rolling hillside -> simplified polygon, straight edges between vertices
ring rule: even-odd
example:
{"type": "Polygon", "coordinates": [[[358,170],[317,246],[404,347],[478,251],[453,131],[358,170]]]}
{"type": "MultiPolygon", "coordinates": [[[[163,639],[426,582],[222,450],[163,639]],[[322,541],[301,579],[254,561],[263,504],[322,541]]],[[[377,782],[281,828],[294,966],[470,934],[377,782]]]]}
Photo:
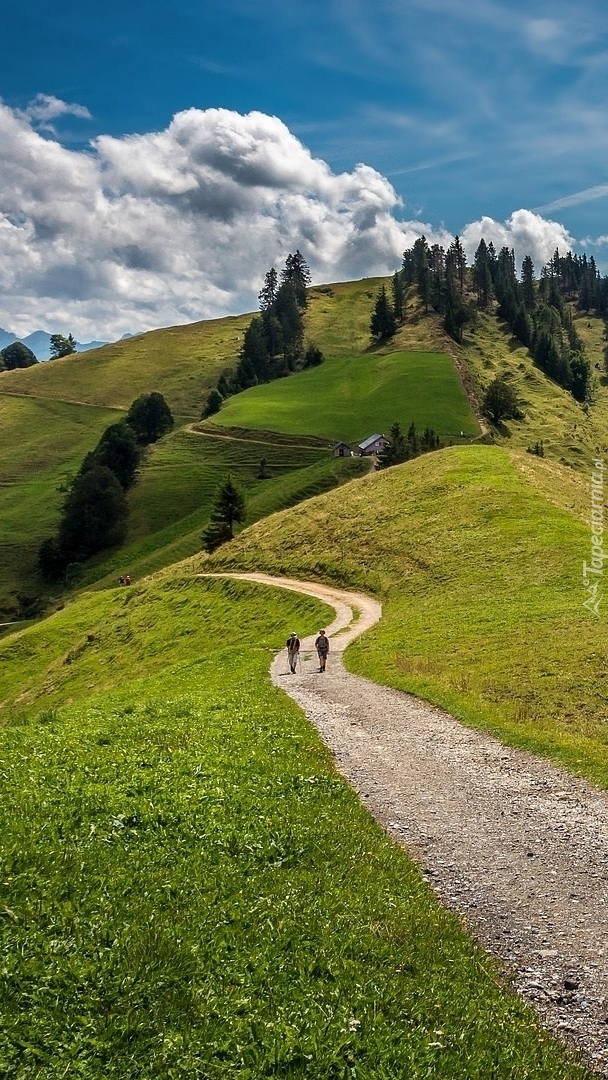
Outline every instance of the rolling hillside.
{"type": "MultiPolygon", "coordinates": [[[[272,430],[289,434],[322,436],[322,443],[343,439],[358,441],[374,430],[385,430],[395,421],[434,426],[449,443],[463,431],[470,439],[479,429],[462,390],[464,384],[474,406],[495,374],[504,374],[516,388],[526,413],[524,421],[511,422],[494,436],[499,443],[523,450],[542,439],[546,455],[587,473],[592,457],[608,447],[608,386],[598,371],[593,404],[584,408],[541,373],[495,318],[483,314],[460,348],[444,336],[437,316],[423,314],[416,299],[410,296],[405,324],[382,350],[369,348],[369,314],[382,278],[312,287],[306,317],[307,340],[314,340],[328,357],[321,368],[248,391],[228,401],[213,423],[201,426],[207,435],[237,436],[233,448],[187,428],[199,418],[201,405],[220,373],[235,365],[248,315],[156,331],[90,352],[0,376],[0,532],[3,558],[0,573],[0,612],[12,617],[24,607],[17,596],[33,598],[49,593],[34,571],[38,543],[55,529],[66,484],[102,431],[138,394],[154,389],[165,394],[177,418],[178,431],[146,455],[139,484],[131,494],[131,526],[126,548],[89,568],[83,583],[103,580],[129,564],[135,574],[148,572],[197,550],[208,515],[213,486],[232,467],[247,485],[253,519],[353,476],[330,462],[320,445],[312,474],[312,459],[299,451],[287,454],[263,490],[254,478],[262,457],[274,457],[272,430]],[[304,470],[299,480],[287,481],[288,465],[304,470]],[[246,428],[247,453],[242,457],[243,443],[232,427],[246,428]]],[[[576,321],[594,364],[600,363],[603,347],[603,323],[586,316],[576,321]]]]}
{"type": "MultiPolygon", "coordinates": [[[[483,319],[460,351],[410,302],[409,320],[386,351],[365,351],[370,299],[377,281],[313,289],[309,325],[328,358],[321,369],[245,393],[228,404],[249,427],[183,423],[148,451],[132,501],[127,546],[90,563],[71,601],[47,619],[0,640],[0,737],[4,782],[0,807],[3,874],[0,902],[7,944],[4,981],[0,980],[0,1067],[8,1078],[47,1080],[60,1074],[140,1080],[142,1069],[159,1076],[363,1076],[427,1075],[448,1080],[582,1080],[587,1074],[504,986],[501,973],[438,902],[402,851],[390,844],[336,773],[327,752],[298,709],[269,685],[268,660],[293,625],[308,634],[327,613],[317,602],[242,583],[201,581],[201,569],[262,569],[362,588],[384,598],[383,622],[346,653],[350,668],[443,705],[466,723],[546,755],[608,788],[603,620],[583,608],[582,561],[590,550],[586,477],[560,463],[560,456],[586,467],[605,422],[604,386],[588,412],[569,402],[516,351],[495,320],[483,319]],[[527,392],[527,419],[504,433],[501,446],[453,446],[382,473],[358,475],[367,463],[330,457],[317,377],[339,398],[353,369],[361,370],[364,390],[343,416],[360,419],[384,373],[383,409],[415,400],[416,384],[403,379],[403,366],[438,355],[458,426],[476,430],[445,354],[449,347],[477,392],[500,369],[527,392]],[[215,482],[229,468],[246,487],[252,524],[211,558],[197,553],[215,482]],[[541,460],[518,449],[537,438],[536,421],[544,423],[551,456],[541,460]],[[273,406],[287,390],[284,433],[265,429],[273,406]],[[126,568],[136,581],[128,591],[113,586],[126,568]],[[262,456],[271,470],[269,480],[257,479],[262,456]]],[[[118,349],[79,375],[84,404],[68,404],[72,358],[47,375],[37,369],[0,377],[2,534],[18,538],[5,552],[3,588],[24,592],[36,532],[50,529],[70,472],[141,388],[165,390],[185,421],[189,382],[212,384],[228,355],[213,352],[221,323],[198,327],[199,351],[164,371],[159,351],[149,370],[162,382],[120,385],[132,362],[118,349]]]]}
{"type": "MultiPolygon", "coordinates": [[[[337,464],[330,459],[326,445],[331,433],[315,448],[277,449],[276,435],[238,433],[234,443],[206,438],[187,427],[200,416],[201,404],[221,372],[235,364],[249,315],[150,332],[88,353],[0,375],[0,533],[3,558],[0,565],[0,611],[7,619],[29,610],[31,599],[48,596],[48,589],[36,574],[35,559],[40,542],[55,530],[67,484],[108,423],[115,421],[139,393],[157,390],[165,395],[176,417],[178,430],[146,454],[138,486],[131,492],[131,528],[125,549],[90,565],[83,584],[112,577],[129,565],[132,574],[145,573],[199,550],[201,532],[208,519],[213,489],[230,468],[246,484],[251,520],[353,477],[365,466],[337,464]],[[271,463],[271,479],[262,486],[255,480],[263,456],[271,463]],[[295,470],[304,470],[296,481],[295,470]]],[[[346,363],[346,339],[359,353],[367,347],[370,297],[376,284],[374,280],[312,289],[307,331],[319,339],[324,349],[335,348],[337,367],[346,363]]],[[[456,430],[465,422],[462,393],[450,369],[456,430]]],[[[374,371],[382,361],[374,357],[374,371]]],[[[387,424],[394,419],[387,410],[387,424]]]]}
{"type": "Polygon", "coordinates": [[[490,730],[503,739],[548,755],[608,788],[608,738],[606,730],[606,653],[603,641],[605,611],[599,617],[583,607],[582,561],[590,557],[589,496],[584,479],[559,465],[495,447],[475,445],[445,449],[381,473],[364,477],[345,487],[254,525],[211,557],[197,556],[194,569],[254,569],[357,587],[385,598],[383,622],[347,654],[352,668],[383,683],[415,693],[442,706],[466,722],[490,730]],[[287,540],[297,534],[298,547],[293,555],[287,540]]]}

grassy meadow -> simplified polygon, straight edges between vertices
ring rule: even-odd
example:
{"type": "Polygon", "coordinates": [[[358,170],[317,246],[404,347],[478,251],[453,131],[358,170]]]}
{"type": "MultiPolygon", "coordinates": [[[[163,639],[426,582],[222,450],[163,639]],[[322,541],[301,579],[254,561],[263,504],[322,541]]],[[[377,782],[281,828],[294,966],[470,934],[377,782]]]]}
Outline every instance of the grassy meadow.
{"type": "MultiPolygon", "coordinates": [[[[189,556],[200,550],[202,529],[206,526],[215,489],[230,471],[243,486],[247,496],[249,521],[328,489],[368,469],[367,462],[335,462],[325,446],[312,440],[294,446],[267,434],[262,440],[257,433],[239,433],[237,438],[203,435],[181,426],[145,451],[137,485],[129,492],[130,520],[127,541],[119,551],[103,553],[89,564],[81,581],[86,584],[124,572],[128,564],[130,573],[139,576],[189,556]],[[260,482],[258,478],[262,456],[267,460],[269,478],[260,482]]],[[[39,577],[35,566],[41,540],[56,532],[69,480],[76,474],[86,453],[94,447],[104,429],[125,415],[117,411],[42,398],[14,397],[0,394],[0,616],[10,617],[19,610],[17,596],[46,596],[53,592],[39,577]]]]}
{"type": "Polygon", "coordinates": [[[523,450],[541,440],[546,455],[581,472],[587,472],[592,458],[608,450],[608,381],[604,375],[602,341],[603,323],[599,318],[575,317],[576,330],[586,342],[587,354],[594,368],[593,400],[588,407],[577,403],[571,395],[546,377],[533,363],[526,349],[505,332],[504,325],[488,315],[480,314],[477,327],[472,333],[467,333],[462,348],[454,350],[465,367],[472,385],[480,401],[487,386],[497,376],[505,377],[516,392],[525,415],[522,421],[506,421],[496,439],[503,445],[523,450]]]}
{"type": "Polygon", "coordinates": [[[470,941],[455,917],[442,909],[407,856],[387,839],[336,772],[329,754],[298,708],[268,681],[268,660],[294,625],[304,635],[326,620],[325,606],[309,598],[235,581],[205,581],[174,570],[133,588],[85,594],[51,618],[0,642],[1,859],[0,1071],[7,1080],[52,1080],[65,1076],[97,1080],[155,1080],[278,1076],[332,1078],[442,1077],[449,1080],[582,1080],[589,1074],[540,1028],[530,1011],[504,985],[492,961],[470,941]]]}
{"type": "Polygon", "coordinates": [[[405,431],[413,420],[420,431],[429,425],[444,438],[459,437],[461,431],[470,436],[479,435],[479,427],[451,358],[444,353],[396,352],[384,353],[372,352],[367,354],[329,358],[320,366],[271,383],[255,387],[228,400],[215,419],[218,424],[302,434],[356,443],[376,432],[387,432],[397,420],[405,431]]]}
{"type": "MultiPolygon", "coordinates": [[[[162,391],[177,416],[176,430],[147,451],[131,501],[130,531],[125,547],[92,560],[79,584],[82,591],[46,620],[0,639],[1,896],[0,1073],[9,1080],[217,1078],[278,1076],[386,1080],[404,1076],[470,1080],[581,1080],[587,1072],[542,1030],[494,965],[436,900],[404,853],[388,841],[337,773],[315,730],[268,678],[269,660],[294,625],[304,635],[327,621],[327,609],[312,599],[240,582],[195,578],[206,569],[260,569],[365,589],[384,599],[384,620],[345,654],[351,669],[444,706],[464,722],[546,755],[608,788],[605,621],[583,609],[582,562],[590,553],[586,472],[590,458],[608,444],[608,390],[598,375],[595,402],[586,411],[539,373],[494,320],[483,316],[459,349],[410,297],[407,321],[384,351],[369,349],[369,315],[381,278],[311,289],[306,333],[329,357],[323,367],[233,397],[212,424],[195,425],[208,389],[235,360],[248,316],[152,332],[79,356],[0,376],[0,606],[9,609],[16,592],[40,588],[32,564],[39,541],[55,529],[65,483],[106,427],[143,391],[162,391]],[[505,372],[523,399],[527,419],[502,429],[501,446],[457,446],[371,476],[364,461],[332,459],[325,442],[358,440],[397,421],[452,434],[479,430],[449,355],[456,357],[478,397],[496,374],[505,372]],[[229,470],[246,490],[249,527],[211,558],[198,553],[213,491],[229,470]],[[546,444],[544,460],[522,452],[539,438],[546,444]],[[120,571],[136,581],[128,590],[113,587],[120,571]],[[264,457],[271,477],[257,478],[264,457]]],[[[593,358],[603,346],[597,319],[580,324],[593,358]]]]}
{"type": "Polygon", "coordinates": [[[347,650],[347,665],[358,672],[441,705],[468,724],[490,730],[505,741],[541,753],[608,788],[608,724],[605,620],[584,609],[582,562],[590,556],[588,493],[583,479],[557,464],[491,446],[452,447],[375,475],[256,524],[211,558],[200,555],[195,567],[257,569],[362,588],[385,599],[383,622],[347,650]],[[286,540],[296,534],[299,543],[293,554],[286,540]]]}

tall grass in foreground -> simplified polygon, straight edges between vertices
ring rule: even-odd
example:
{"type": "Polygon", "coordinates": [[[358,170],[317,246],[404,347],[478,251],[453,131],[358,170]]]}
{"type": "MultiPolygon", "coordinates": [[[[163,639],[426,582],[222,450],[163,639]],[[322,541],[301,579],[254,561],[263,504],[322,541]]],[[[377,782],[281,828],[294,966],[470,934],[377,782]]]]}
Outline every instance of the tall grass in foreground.
{"type": "Polygon", "coordinates": [[[307,634],[327,619],[325,607],[308,599],[234,582],[210,582],[166,577],[147,588],[89,596],[38,626],[0,643],[3,701],[12,701],[12,721],[1,733],[0,917],[2,926],[0,1072],[9,1080],[72,1078],[133,1080],[283,1076],[321,1078],[443,1077],[447,1080],[582,1080],[587,1072],[539,1028],[528,1009],[502,986],[492,961],[472,944],[452,915],[442,910],[412,864],[381,832],[334,769],[329,754],[295,705],[269,683],[267,671],[272,647],[281,645],[289,628],[307,634]]]}

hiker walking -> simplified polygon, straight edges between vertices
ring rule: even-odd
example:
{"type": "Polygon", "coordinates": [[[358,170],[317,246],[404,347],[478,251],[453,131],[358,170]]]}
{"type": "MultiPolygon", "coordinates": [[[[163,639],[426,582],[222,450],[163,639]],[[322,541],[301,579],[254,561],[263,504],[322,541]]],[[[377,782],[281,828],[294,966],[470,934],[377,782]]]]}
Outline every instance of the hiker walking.
{"type": "Polygon", "coordinates": [[[299,658],[300,642],[296,632],[292,632],[287,640],[286,644],[288,656],[288,660],[291,673],[296,673],[296,665],[299,658]]]}
{"type": "Polygon", "coordinates": [[[315,647],[318,654],[320,667],[319,668],[319,673],[325,672],[326,667],[326,662],[329,649],[329,640],[326,635],[325,630],[320,630],[315,642],[315,647]]]}

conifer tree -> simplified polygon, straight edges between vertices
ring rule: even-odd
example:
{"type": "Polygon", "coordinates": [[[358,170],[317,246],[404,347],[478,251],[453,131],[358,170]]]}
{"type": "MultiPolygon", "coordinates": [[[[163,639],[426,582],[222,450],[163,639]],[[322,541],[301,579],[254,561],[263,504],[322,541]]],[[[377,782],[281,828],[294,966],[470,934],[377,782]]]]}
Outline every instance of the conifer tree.
{"type": "Polygon", "coordinates": [[[266,273],[263,287],[259,294],[259,304],[261,311],[266,311],[275,304],[278,288],[278,277],[276,268],[273,267],[266,273]]]}
{"type": "Polygon", "coordinates": [[[534,265],[530,255],[526,255],[523,261],[521,278],[523,303],[526,311],[531,312],[534,310],[536,301],[535,299],[534,278],[534,265]]]}
{"type": "Polygon", "coordinates": [[[370,330],[372,337],[380,341],[385,340],[394,335],[396,331],[396,322],[393,309],[388,299],[385,286],[382,286],[378,292],[374,308],[370,322],[370,330]]]}
{"type": "Polygon", "coordinates": [[[398,323],[402,323],[404,318],[405,310],[405,289],[403,281],[403,274],[399,271],[395,271],[392,281],[393,311],[395,318],[398,323]]]}
{"type": "Polygon", "coordinates": [[[483,310],[487,310],[489,305],[492,292],[492,277],[490,269],[490,263],[487,246],[484,239],[482,238],[475,253],[473,271],[473,279],[475,287],[477,291],[478,305],[483,310]]]}
{"type": "Polygon", "coordinates": [[[203,534],[202,540],[204,549],[210,553],[222,544],[233,538],[233,528],[235,523],[244,523],[246,516],[246,507],[244,494],[229,474],[215,493],[209,524],[203,534]]]}
{"type": "Polygon", "coordinates": [[[295,254],[288,254],[284,269],[281,273],[281,279],[282,283],[291,285],[296,302],[300,308],[306,308],[307,304],[307,298],[306,289],[310,285],[312,280],[310,270],[303,256],[299,250],[296,250],[295,254]]]}

